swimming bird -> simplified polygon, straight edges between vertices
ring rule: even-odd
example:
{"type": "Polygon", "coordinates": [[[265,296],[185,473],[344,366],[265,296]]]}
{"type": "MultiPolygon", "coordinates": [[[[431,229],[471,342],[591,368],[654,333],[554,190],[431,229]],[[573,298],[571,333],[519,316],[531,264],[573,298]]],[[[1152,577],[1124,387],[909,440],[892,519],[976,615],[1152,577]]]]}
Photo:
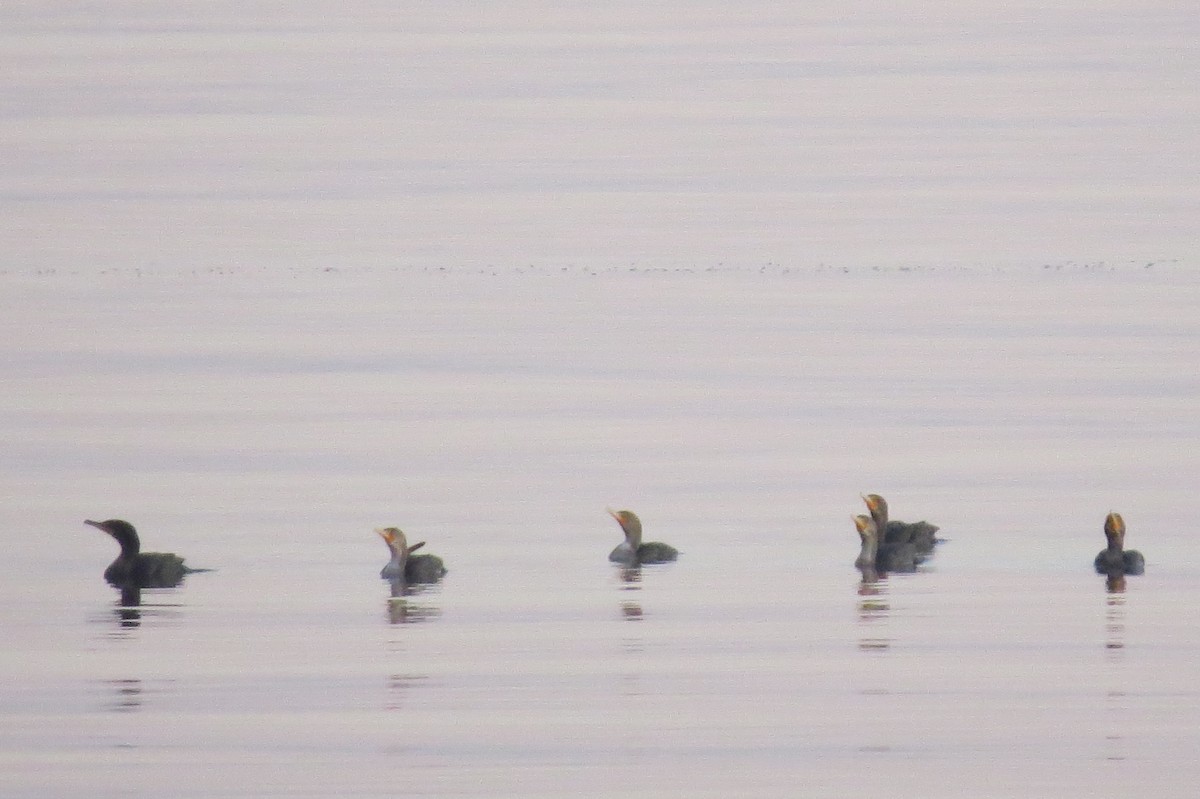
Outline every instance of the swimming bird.
{"type": "Polygon", "coordinates": [[[876,520],[866,515],[858,515],[853,518],[862,543],[861,551],[855,562],[857,568],[867,570],[877,570],[881,572],[914,572],[918,561],[916,546],[911,542],[880,542],[876,520]]]}
{"type": "Polygon", "coordinates": [[[676,560],[678,553],[676,549],[664,543],[658,542],[642,543],[642,523],[635,513],[628,510],[614,511],[608,508],[608,512],[618,523],[624,532],[625,540],[610,553],[608,560],[626,565],[637,565],[670,562],[676,560]]]}
{"type": "Polygon", "coordinates": [[[883,543],[910,543],[914,546],[918,564],[933,552],[935,546],[941,539],[936,538],[937,526],[924,521],[911,523],[889,520],[887,501],[879,494],[869,494],[862,497],[878,530],[882,533],[883,543]]]}
{"type": "Polygon", "coordinates": [[[1146,564],[1143,556],[1138,550],[1124,550],[1125,524],[1120,514],[1111,512],[1106,517],[1104,529],[1107,540],[1107,547],[1099,552],[1094,561],[1094,567],[1098,573],[1109,574],[1142,575],[1146,564]]]}
{"type": "Polygon", "coordinates": [[[394,527],[376,529],[376,533],[380,535],[388,546],[391,556],[389,563],[381,570],[381,577],[390,580],[402,580],[412,583],[430,583],[438,581],[447,571],[441,558],[431,554],[412,556],[413,552],[425,545],[424,541],[408,546],[404,532],[394,527]]]}
{"type": "Polygon", "coordinates": [[[104,577],[111,584],[118,587],[150,588],[175,587],[180,583],[186,574],[202,570],[187,568],[182,558],[172,553],[145,553],[140,551],[140,539],[133,525],[123,520],[112,519],[104,521],[85,520],[85,524],[98,528],[113,537],[121,547],[120,555],[105,569],[104,577]]]}

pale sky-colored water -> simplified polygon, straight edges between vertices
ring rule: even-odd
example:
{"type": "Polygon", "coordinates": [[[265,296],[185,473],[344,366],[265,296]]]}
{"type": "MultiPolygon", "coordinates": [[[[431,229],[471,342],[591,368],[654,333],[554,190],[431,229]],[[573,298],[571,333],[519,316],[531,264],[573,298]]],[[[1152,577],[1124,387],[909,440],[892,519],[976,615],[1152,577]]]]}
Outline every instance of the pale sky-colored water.
{"type": "Polygon", "coordinates": [[[1189,797],[1197,778],[1197,554],[1190,510],[1199,479],[1200,283],[1195,264],[1196,15],[1172,4],[1038,7],[544,6],[237,4],[71,6],[51,2],[0,8],[0,209],[0,496],[9,567],[0,583],[0,772],[4,796],[792,796],[796,795],[1067,796],[1120,792],[1189,797]],[[948,540],[920,574],[861,584],[851,517],[867,490],[887,495],[895,517],[936,521],[948,540]],[[81,520],[116,516],[135,522],[149,550],[175,550],[208,572],[125,609],[100,576],[116,547],[81,520]],[[387,556],[372,527],[395,523],[448,562],[444,584],[397,600],[377,575],[387,556]],[[620,537],[606,506],[637,509],[650,535],[680,547],[680,562],[626,580],[604,558],[620,537]],[[1113,594],[1090,568],[1107,511],[1122,511],[1148,572],[1113,594]]]}
{"type": "Polygon", "coordinates": [[[150,267],[531,264],[756,265],[979,265],[1195,258],[1200,160],[1194,157],[1200,106],[1200,23],[1190,3],[1144,2],[991,5],[976,3],[719,3],[661,4],[295,3],[50,4],[8,3],[0,12],[2,173],[0,233],[7,267],[150,267]]]}
{"type": "Polygon", "coordinates": [[[1200,700],[1194,682],[1197,561],[1189,508],[1200,470],[1195,409],[1198,278],[1186,269],[1001,272],[393,272],[179,275],[32,275],[6,278],[3,509],[10,568],[0,592],[7,646],[0,662],[7,795],[205,796],[414,795],[794,795],[799,783],[830,797],[882,791],[956,797],[987,783],[993,796],[1074,795],[1120,789],[1186,797],[1194,783],[1200,700]],[[865,490],[888,494],[895,517],[933,519],[949,539],[921,574],[860,586],[851,519],[865,490]],[[115,548],[83,518],[130,517],[151,549],[172,549],[217,572],[190,576],[180,589],[145,592],[140,610],[122,610],[100,574],[115,548]],[[377,574],[387,557],[371,528],[396,523],[448,561],[444,584],[396,602],[377,574]],[[651,534],[681,548],[681,560],[627,583],[605,557],[620,535],[605,506],[635,507],[651,534]],[[1126,515],[1130,544],[1147,553],[1147,573],[1112,595],[1091,566],[1108,509],[1126,515]]]}

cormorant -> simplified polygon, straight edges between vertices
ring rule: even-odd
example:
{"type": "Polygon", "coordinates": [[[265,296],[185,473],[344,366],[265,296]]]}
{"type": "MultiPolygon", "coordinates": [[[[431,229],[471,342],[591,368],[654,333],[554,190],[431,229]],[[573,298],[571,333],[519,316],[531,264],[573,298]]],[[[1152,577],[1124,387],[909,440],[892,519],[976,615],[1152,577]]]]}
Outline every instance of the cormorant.
{"type": "Polygon", "coordinates": [[[856,515],[853,519],[861,539],[862,548],[854,565],[860,569],[872,569],[881,572],[912,572],[916,570],[917,554],[915,545],[911,542],[879,542],[877,522],[867,515],[856,515]]]}
{"type": "Polygon", "coordinates": [[[642,524],[636,514],[629,510],[615,511],[608,509],[609,514],[620,524],[626,539],[610,553],[608,560],[626,565],[636,565],[662,563],[676,560],[678,553],[676,549],[664,543],[658,542],[642,543],[642,524]]]}
{"type": "Polygon", "coordinates": [[[402,531],[394,527],[376,529],[376,533],[380,535],[387,545],[391,554],[391,559],[380,572],[382,578],[392,580],[402,579],[410,583],[430,583],[438,581],[447,571],[440,557],[430,554],[413,556],[412,553],[425,545],[424,541],[409,546],[402,531]]]}
{"type": "Polygon", "coordinates": [[[883,543],[911,543],[915,549],[917,563],[921,562],[933,551],[934,547],[940,540],[935,535],[939,528],[925,521],[911,523],[889,520],[887,501],[879,494],[870,494],[863,497],[878,531],[882,533],[883,543]]]}
{"type": "Polygon", "coordinates": [[[123,520],[111,519],[104,521],[85,520],[85,524],[98,528],[113,537],[121,547],[120,555],[105,569],[104,577],[113,586],[127,588],[157,588],[177,586],[186,574],[200,570],[186,567],[182,558],[172,553],[148,553],[140,551],[140,540],[134,526],[123,520]]]}
{"type": "Polygon", "coordinates": [[[1094,567],[1098,573],[1107,574],[1142,575],[1146,564],[1143,556],[1138,550],[1124,550],[1125,524],[1120,514],[1110,512],[1105,519],[1104,531],[1108,542],[1107,547],[1099,552],[1094,561],[1094,567]]]}

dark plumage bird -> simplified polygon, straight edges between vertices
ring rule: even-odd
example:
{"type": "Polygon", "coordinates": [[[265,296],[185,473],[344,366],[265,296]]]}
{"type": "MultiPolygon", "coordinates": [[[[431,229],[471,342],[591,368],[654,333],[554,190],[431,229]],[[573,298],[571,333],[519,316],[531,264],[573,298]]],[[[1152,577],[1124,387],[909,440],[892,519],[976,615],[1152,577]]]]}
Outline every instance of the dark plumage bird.
{"type": "Polygon", "coordinates": [[[402,531],[394,527],[376,529],[376,533],[380,535],[388,546],[391,556],[390,560],[381,571],[381,578],[392,580],[403,580],[409,583],[436,583],[447,571],[441,558],[431,554],[413,556],[412,553],[426,544],[422,541],[409,546],[402,531]]]}
{"type": "Polygon", "coordinates": [[[931,554],[936,544],[941,540],[936,537],[938,527],[925,521],[906,523],[889,519],[887,501],[879,494],[870,494],[863,497],[878,531],[882,533],[883,543],[895,544],[912,543],[916,553],[916,562],[920,563],[931,554]]]}
{"type": "Polygon", "coordinates": [[[124,588],[152,588],[175,587],[181,582],[186,574],[201,570],[187,568],[182,558],[172,553],[146,553],[140,551],[140,539],[133,525],[123,520],[112,519],[104,521],[85,520],[85,524],[98,528],[113,537],[121,547],[120,555],[105,569],[104,577],[112,585],[124,588]]]}
{"type": "Polygon", "coordinates": [[[1127,575],[1140,575],[1144,573],[1145,563],[1143,555],[1138,551],[1124,549],[1125,524],[1120,514],[1110,512],[1106,517],[1104,529],[1107,540],[1107,547],[1099,552],[1094,561],[1094,567],[1098,573],[1110,575],[1120,574],[1127,575]]]}
{"type": "Polygon", "coordinates": [[[662,563],[676,560],[678,553],[676,549],[664,543],[658,542],[642,542],[642,524],[636,514],[629,510],[615,511],[608,509],[609,514],[620,524],[626,539],[609,554],[609,560],[624,565],[636,565],[662,563]]]}
{"type": "Polygon", "coordinates": [[[916,548],[912,542],[880,542],[877,524],[874,519],[866,515],[858,515],[852,518],[860,536],[862,548],[855,562],[857,568],[867,570],[876,570],[880,572],[914,572],[918,561],[916,548]]]}

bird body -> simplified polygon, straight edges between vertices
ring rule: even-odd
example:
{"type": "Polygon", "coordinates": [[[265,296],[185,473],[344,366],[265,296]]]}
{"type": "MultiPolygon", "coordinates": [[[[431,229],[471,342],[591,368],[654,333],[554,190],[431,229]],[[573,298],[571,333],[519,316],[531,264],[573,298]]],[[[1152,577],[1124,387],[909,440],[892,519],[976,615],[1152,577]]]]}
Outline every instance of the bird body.
{"type": "Polygon", "coordinates": [[[404,577],[405,581],[411,583],[431,583],[436,582],[448,572],[441,558],[432,554],[422,554],[414,556],[410,556],[405,566],[404,577]]]}
{"type": "Polygon", "coordinates": [[[140,539],[133,525],[123,520],[111,519],[101,522],[86,520],[85,524],[95,527],[111,535],[121,547],[121,553],[105,570],[104,577],[110,584],[119,587],[156,588],[177,586],[187,574],[198,570],[187,568],[182,558],[172,553],[145,553],[140,551],[140,539]]]}
{"type": "Polygon", "coordinates": [[[1106,548],[1098,553],[1094,561],[1094,568],[1098,573],[1109,574],[1140,575],[1144,573],[1145,563],[1143,555],[1136,550],[1124,550],[1125,524],[1120,514],[1110,512],[1106,518],[1104,529],[1108,544],[1106,548]]]}
{"type": "Polygon", "coordinates": [[[394,527],[376,529],[387,545],[392,557],[381,571],[381,578],[392,580],[401,580],[411,583],[430,583],[438,581],[447,571],[441,558],[431,554],[411,555],[415,551],[425,545],[423,541],[409,546],[402,531],[394,527]]]}
{"type": "Polygon", "coordinates": [[[626,539],[610,553],[609,560],[627,566],[662,563],[675,561],[679,553],[673,546],[660,542],[642,542],[642,524],[636,514],[629,510],[615,511],[609,510],[609,514],[620,524],[626,539]]]}
{"type": "Polygon", "coordinates": [[[916,546],[910,541],[897,542],[879,541],[877,522],[868,515],[858,515],[853,518],[861,540],[862,547],[859,555],[855,562],[855,566],[861,569],[877,570],[881,572],[914,572],[919,561],[916,546]]]}
{"type": "Polygon", "coordinates": [[[938,527],[925,521],[909,523],[889,519],[887,501],[879,494],[870,494],[863,497],[877,530],[883,531],[883,543],[894,544],[912,544],[915,550],[917,563],[923,562],[932,552],[935,546],[941,540],[936,537],[938,527]]]}

